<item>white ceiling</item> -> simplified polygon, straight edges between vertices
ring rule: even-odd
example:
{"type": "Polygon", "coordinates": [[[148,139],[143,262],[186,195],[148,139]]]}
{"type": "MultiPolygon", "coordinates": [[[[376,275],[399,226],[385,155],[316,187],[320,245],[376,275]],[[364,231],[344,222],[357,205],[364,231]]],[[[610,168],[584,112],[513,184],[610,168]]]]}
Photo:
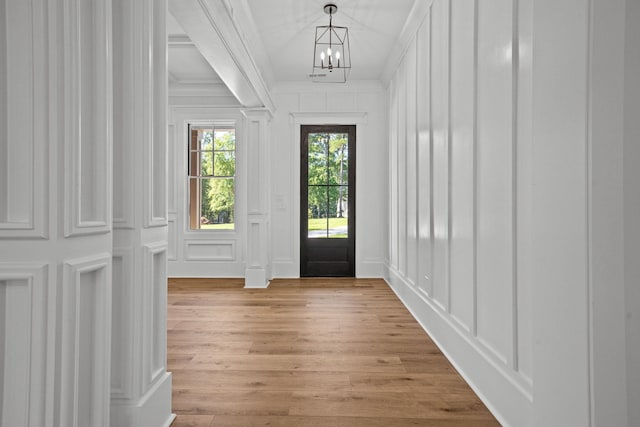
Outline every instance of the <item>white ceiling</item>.
{"type": "MultiPolygon", "coordinates": [[[[308,81],[312,68],[315,27],[319,25],[328,25],[329,17],[323,10],[323,6],[330,1],[320,0],[217,0],[224,4],[232,19],[238,21],[233,23],[268,87],[281,82],[293,82],[308,81]]],[[[333,25],[349,27],[352,67],[349,80],[382,80],[388,61],[400,58],[400,52],[393,51],[415,4],[422,0],[335,0],[338,10],[333,19],[333,25]]],[[[189,28],[185,30],[170,13],[167,22],[169,37],[169,71],[171,83],[209,83],[219,84],[222,80],[214,70],[217,64],[210,54],[201,55],[200,51],[207,52],[206,42],[189,28]],[[197,40],[199,50],[191,39],[197,40]]],[[[180,0],[171,0],[174,6],[183,8],[172,10],[179,11],[181,22],[196,22],[188,17],[203,13],[203,9],[195,7],[185,12],[184,5],[197,3],[180,0]]]]}
{"type": "MultiPolygon", "coordinates": [[[[315,27],[321,25],[328,25],[329,17],[323,10],[323,6],[330,1],[318,0],[246,0],[249,6],[266,52],[276,81],[292,81],[309,80],[308,75],[312,70],[315,27]]],[[[334,15],[333,25],[348,27],[351,47],[352,67],[349,80],[380,80],[387,61],[413,6],[414,0],[339,0],[334,2],[338,7],[338,12],[334,15]]]]}

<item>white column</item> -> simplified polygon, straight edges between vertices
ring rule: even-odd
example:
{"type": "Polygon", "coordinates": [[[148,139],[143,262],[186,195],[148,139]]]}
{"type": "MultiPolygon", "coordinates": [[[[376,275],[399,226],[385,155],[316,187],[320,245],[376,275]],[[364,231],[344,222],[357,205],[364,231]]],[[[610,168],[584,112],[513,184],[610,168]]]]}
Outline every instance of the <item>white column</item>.
{"type": "Polygon", "coordinates": [[[247,196],[246,205],[247,209],[246,254],[245,287],[250,288],[266,288],[271,278],[271,263],[269,251],[270,245],[270,186],[269,163],[270,159],[269,140],[269,126],[272,114],[266,109],[247,109],[242,111],[246,119],[246,128],[245,135],[247,158],[247,196]]]}
{"type": "Polygon", "coordinates": [[[111,0],[0,0],[0,426],[109,427],[111,310],[112,184],[111,0]]]}
{"type": "Polygon", "coordinates": [[[168,426],[173,419],[171,412],[171,374],[166,371],[166,313],[167,297],[166,272],[167,250],[167,165],[166,111],[167,103],[166,34],[166,0],[113,0],[114,116],[113,309],[111,397],[111,418],[113,426],[150,427],[168,426]]]}

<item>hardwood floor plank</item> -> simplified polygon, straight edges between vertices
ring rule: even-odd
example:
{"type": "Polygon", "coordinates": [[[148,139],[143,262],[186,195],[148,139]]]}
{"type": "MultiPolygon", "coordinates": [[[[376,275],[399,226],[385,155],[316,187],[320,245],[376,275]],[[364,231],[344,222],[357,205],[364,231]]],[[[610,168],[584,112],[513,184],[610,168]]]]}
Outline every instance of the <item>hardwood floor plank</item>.
{"type": "Polygon", "coordinates": [[[421,355],[421,354],[438,352],[437,347],[432,344],[418,342],[411,346],[402,343],[390,342],[386,343],[372,342],[354,342],[346,340],[337,342],[331,341],[309,340],[299,339],[293,342],[289,341],[262,341],[254,342],[248,353],[255,354],[288,355],[304,354],[309,355],[325,355],[329,354],[338,355],[342,354],[349,355],[362,355],[362,356],[374,354],[382,356],[421,355]]]}
{"type": "Polygon", "coordinates": [[[171,426],[172,427],[210,427],[213,425],[213,421],[214,417],[211,415],[179,415],[171,426]]]}
{"type": "Polygon", "coordinates": [[[449,392],[468,392],[468,386],[461,377],[447,373],[409,373],[401,375],[378,373],[352,373],[349,376],[351,386],[354,391],[384,392],[409,392],[409,391],[430,393],[435,392],[441,393],[443,389],[449,392]]]}
{"type": "Polygon", "coordinates": [[[418,418],[431,419],[448,418],[455,414],[456,418],[469,420],[490,418],[479,399],[467,397],[463,399],[456,395],[443,395],[437,392],[428,393],[386,392],[310,392],[294,392],[293,397],[293,404],[290,411],[290,415],[307,416],[319,416],[330,414],[337,416],[393,418],[418,418]]]}
{"type": "Polygon", "coordinates": [[[379,372],[404,373],[405,370],[399,357],[377,356],[327,356],[317,357],[313,355],[221,355],[197,354],[188,362],[189,368],[204,370],[225,370],[240,371],[247,370],[252,371],[257,370],[299,372],[303,371],[320,372],[379,372]]]}
{"type": "Polygon", "coordinates": [[[177,389],[172,392],[172,407],[177,414],[198,415],[214,415],[218,414],[229,415],[288,415],[292,393],[275,391],[255,390],[224,390],[220,391],[208,390],[204,391],[177,389]]]}
{"type": "Polygon", "coordinates": [[[167,330],[168,369],[173,372],[173,410],[178,416],[172,427],[202,427],[225,426],[317,427],[494,426],[499,424],[402,304],[384,281],[377,279],[313,279],[274,279],[268,289],[244,289],[240,280],[170,279],[167,330]]]}
{"type": "MultiPolygon", "coordinates": [[[[460,420],[440,419],[413,419],[404,417],[400,418],[349,417],[325,416],[311,417],[305,416],[223,416],[215,416],[211,427],[414,427],[418,426],[439,427],[461,427],[460,420]]],[[[477,427],[496,427],[495,421],[487,420],[475,420],[468,426],[477,427]]]]}
{"type": "Polygon", "coordinates": [[[174,390],[196,390],[201,391],[214,389],[242,391],[259,390],[282,391],[297,391],[306,389],[311,384],[320,389],[350,391],[352,387],[349,375],[343,372],[298,372],[276,371],[219,371],[187,369],[173,371],[174,378],[173,383],[174,390]]]}

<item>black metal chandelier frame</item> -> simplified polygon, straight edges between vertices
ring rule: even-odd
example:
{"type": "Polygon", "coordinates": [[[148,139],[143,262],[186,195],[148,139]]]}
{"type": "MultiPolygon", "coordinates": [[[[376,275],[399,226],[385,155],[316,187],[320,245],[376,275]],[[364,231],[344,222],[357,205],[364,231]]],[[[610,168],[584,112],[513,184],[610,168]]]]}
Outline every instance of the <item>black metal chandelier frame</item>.
{"type": "Polygon", "coordinates": [[[332,23],[333,14],[337,13],[337,6],[332,3],[324,5],[324,12],[329,14],[329,25],[321,26],[316,26],[314,50],[314,58],[312,78],[316,82],[322,82],[345,83],[351,68],[351,58],[348,28],[341,26],[334,26],[332,23]],[[332,74],[327,75],[327,72],[332,74]]]}

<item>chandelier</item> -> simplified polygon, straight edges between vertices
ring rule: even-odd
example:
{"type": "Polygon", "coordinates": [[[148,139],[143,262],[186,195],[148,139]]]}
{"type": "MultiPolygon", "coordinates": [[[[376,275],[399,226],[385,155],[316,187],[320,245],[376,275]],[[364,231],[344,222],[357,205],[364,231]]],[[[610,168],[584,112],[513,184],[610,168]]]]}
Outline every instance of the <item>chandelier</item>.
{"type": "Polygon", "coordinates": [[[314,82],[339,83],[345,83],[351,67],[350,48],[349,44],[348,27],[332,26],[332,16],[336,13],[338,8],[335,4],[329,3],[324,6],[324,12],[329,15],[329,26],[317,26],[315,34],[314,56],[313,71],[310,76],[314,82]]]}

